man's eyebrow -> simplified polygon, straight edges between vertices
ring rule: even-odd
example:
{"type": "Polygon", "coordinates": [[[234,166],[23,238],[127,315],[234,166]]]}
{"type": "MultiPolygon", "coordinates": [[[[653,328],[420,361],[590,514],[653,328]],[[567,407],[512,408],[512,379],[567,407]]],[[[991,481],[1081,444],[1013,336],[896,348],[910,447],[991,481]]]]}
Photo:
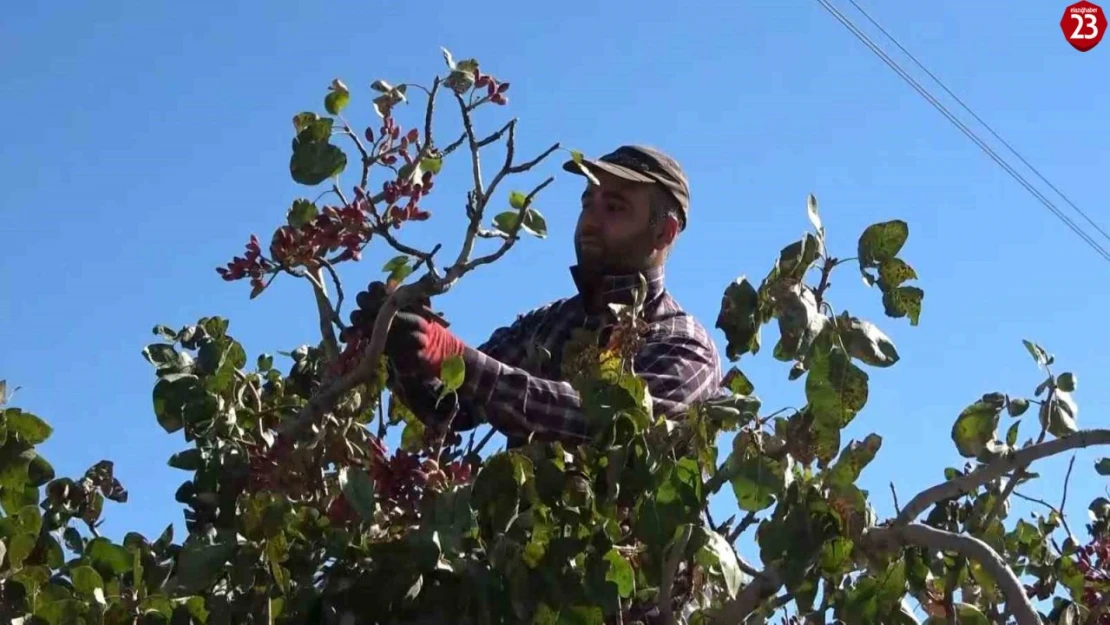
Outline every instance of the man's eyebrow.
{"type": "MultiPolygon", "coordinates": [[[[616,191],[610,190],[602,190],[601,194],[606,200],[626,204],[630,201],[622,194],[616,191]]],[[[592,194],[591,192],[592,186],[583,191],[580,197],[581,201],[586,201],[592,194]]]]}

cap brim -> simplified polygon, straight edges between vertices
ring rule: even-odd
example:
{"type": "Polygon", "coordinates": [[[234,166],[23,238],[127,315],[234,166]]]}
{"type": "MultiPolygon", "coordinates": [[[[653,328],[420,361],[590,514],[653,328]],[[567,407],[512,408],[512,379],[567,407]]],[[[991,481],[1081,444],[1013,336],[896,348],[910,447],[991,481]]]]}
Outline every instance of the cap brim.
{"type": "Polygon", "coordinates": [[[605,172],[620,178],[634,182],[647,183],[654,183],[659,182],[654,178],[650,177],[625,167],[604,161],[588,159],[584,159],[579,163],[572,159],[564,163],[563,169],[568,172],[580,175],[584,175],[581,167],[605,172]]]}

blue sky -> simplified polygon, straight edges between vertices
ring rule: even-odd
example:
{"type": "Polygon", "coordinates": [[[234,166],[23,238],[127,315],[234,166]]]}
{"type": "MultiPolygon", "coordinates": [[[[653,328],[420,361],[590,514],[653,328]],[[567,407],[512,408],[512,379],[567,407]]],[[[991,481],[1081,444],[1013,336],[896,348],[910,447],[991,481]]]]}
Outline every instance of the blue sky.
{"type": "MultiPolygon", "coordinates": [[[[742,273],[761,279],[780,248],[805,232],[805,194],[816,193],[835,254],[853,257],[857,235],[869,223],[902,217],[912,230],[903,255],[918,270],[926,295],[920,327],[883,317],[878,290],[867,290],[849,266],[836,278],[830,296],[836,306],[877,322],[897,343],[904,360],[890,370],[872,370],[871,401],[844,437],[881,432],[885,446],[862,478],[881,514],[891,513],[888,481],[896,482],[902,502],[960,462],[948,435],[961,408],[990,390],[1029,395],[1041,377],[1020,341],[1033,338],[1057,355],[1060,369],[1078,372],[1079,421],[1085,427],[1105,426],[1107,331],[1107,265],[818,6],[802,0],[733,3],[565,2],[550,4],[334,2],[68,3],[66,8],[17,2],[0,22],[1,116],[9,121],[0,155],[3,250],[0,260],[0,376],[21,389],[14,403],[47,418],[57,430],[44,449],[60,474],[78,474],[101,457],[113,459],[132,501],[106,508],[107,532],[117,536],[132,528],[150,535],[182,517],[172,493],[186,476],[165,463],[185,442],[160,430],[150,408],[153,373],[140,354],[155,323],[180,326],[205,315],[224,315],[250,354],[288,350],[313,338],[316,321],[308,284],[285,278],[254,302],[245,283],[224,284],[213,270],[239,252],[251,232],[266,241],[292,199],[319,193],[292,183],[287,171],[292,114],[320,109],[328,82],[340,76],[353,91],[349,119],[377,125],[370,103],[372,80],[427,82],[442,69],[441,44],[511,82],[509,109],[480,114],[477,123],[491,131],[511,114],[520,118],[519,151],[528,155],[555,141],[596,155],[626,141],[655,144],[673,153],[688,170],[693,190],[691,221],[669,264],[669,287],[681,303],[712,327],[724,285],[742,273]]],[[[1065,43],[1058,25],[1064,2],[931,2],[866,4],[911,50],[1097,220],[1110,224],[1104,201],[1110,130],[1103,119],[1110,43],[1082,55],[1065,43]]],[[[558,177],[536,204],[549,220],[550,238],[522,241],[507,261],[472,274],[441,302],[462,338],[477,343],[517,313],[570,293],[571,236],[582,179],[563,174],[554,160],[516,186],[533,185],[551,172],[558,177]]],[[[427,204],[437,218],[404,232],[413,244],[458,249],[465,167],[455,158],[427,204]]],[[[802,404],[802,388],[768,352],[741,363],[769,409],[802,404]]],[[[1080,534],[1087,503],[1105,489],[1091,468],[1098,453],[1085,451],[1078,459],[1067,508],[1080,534]]],[[[349,292],[377,276],[390,251],[378,248],[345,272],[349,292]]],[[[1025,493],[1058,501],[1066,457],[1037,466],[1046,479],[1025,493]]],[[[1036,434],[1032,411],[1022,438],[1036,434]]]]}

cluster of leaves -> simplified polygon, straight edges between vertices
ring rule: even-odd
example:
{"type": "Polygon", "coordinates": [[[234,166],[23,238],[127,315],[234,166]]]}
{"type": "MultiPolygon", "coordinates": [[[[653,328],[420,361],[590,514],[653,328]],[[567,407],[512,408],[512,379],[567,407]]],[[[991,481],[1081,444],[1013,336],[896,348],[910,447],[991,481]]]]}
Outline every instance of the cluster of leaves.
{"type": "MultiPolygon", "coordinates": [[[[785,609],[788,622],[917,623],[909,598],[926,610],[927,623],[1078,622],[1106,603],[1110,501],[1092,502],[1091,545],[1078,546],[1059,507],[1006,525],[1014,488],[1037,477],[1027,468],[1034,459],[1087,444],[1110,443],[1110,434],[1081,443],[1073,373],[1052,374],[1053,357],[1037,344],[1025,344],[1047,376],[1029,399],[988,392],[957,416],[951,436],[966,466],[945,469],[945,481],[913,498],[894,518],[881,522],[857,481],[883,445],[877,432],[845,443],[841,435],[868,403],[872,369],[891,367],[901,358],[891,339],[873,323],[833,307],[828,297],[833,272],[855,260],[868,285],[879,287],[886,316],[919,324],[923,299],[916,272],[899,256],[910,232],[902,220],[875,223],[860,234],[855,259],[830,256],[815,197],[807,198],[812,232],[784,247],[758,287],[743,275],[725,288],[716,327],[724,332],[730,362],[759,353],[764,325],[778,326],[773,356],[803,388],[803,407],[768,411],[739,366],[730,368],[719,395],[695,405],[679,420],[655,414],[649,389],[630,364],[643,338],[642,299],[614,310],[613,333],[579,331],[564,350],[563,375],[579,391],[590,426],[588,441],[573,445],[534,439],[516,448],[483,454],[486,442],[421,422],[397,395],[384,400],[390,362],[369,358],[368,374],[349,387],[337,387],[366,356],[366,338],[344,332],[347,349],[339,353],[330,334],[339,323],[319,270],[328,269],[342,298],[332,261],[353,260],[373,236],[402,252],[383,267],[395,287],[423,263],[433,274],[432,255],[403,246],[390,233],[413,213],[452,148],[436,149],[430,135],[433,93],[444,84],[460,104],[471,149],[477,189],[468,194],[468,248],[477,236],[504,240],[500,252],[470,262],[468,249],[447,273],[456,279],[475,265],[498,260],[522,229],[542,237],[546,227],[529,194],[514,192],[492,231],[480,228],[481,213],[500,178],[528,167],[512,165],[512,123],[503,129],[510,137],[508,161],[489,188],[482,186],[469,111],[482,103],[504,104],[507,84],[479,71],[474,59],[457,62],[445,51],[449,74],[430,88],[425,133],[401,131],[392,110],[406,99],[407,87],[374,82],[381,133],[363,132],[368,149],[340,116],[351,93],[337,80],[324,99],[329,116],[298,114],[290,170],[297,182],[317,185],[346,168],[347,156],[330,142],[336,117],[359,148],[364,168],[352,202],[321,211],[305,199],[295,202],[265,259],[256,238],[223,275],[255,279],[282,270],[312,280],[323,325],[321,342],[280,354],[291,361],[283,372],[268,353],[250,359],[222,317],[207,317],[178,329],[158,325],[143,355],[155,370],[152,407],[159,426],[186,443],[168,462],[189,475],[177,490],[188,535],[175,544],[171,525],[154,541],[132,532],[117,543],[96,532],[105,499],[124,502],[128,495],[103,460],[78,480],[60,478],[35,450],[52,432],[42,419],[14,407],[0,412],[0,617],[37,623],[583,623],[761,623],[785,609]],[[728,487],[742,516],[717,523],[708,512],[709,499],[728,487]],[[1040,433],[1019,446],[1020,416],[1037,403],[1040,433]],[[760,567],[743,558],[734,544],[753,526],[760,567]],[[395,171],[374,197],[366,190],[368,173],[375,164],[395,171]],[[384,444],[392,428],[402,428],[399,449],[384,444]],[[1051,601],[1051,613],[1034,614],[1032,600],[1051,601]],[[1000,437],[1003,410],[1015,420],[1000,437]],[[311,415],[306,431],[287,427],[311,415]],[[321,397],[329,398],[320,415],[311,410],[321,397]]],[[[445,364],[440,402],[454,402],[466,374],[461,359],[445,364]]],[[[1110,474],[1110,459],[1096,468],[1110,474]]]]}

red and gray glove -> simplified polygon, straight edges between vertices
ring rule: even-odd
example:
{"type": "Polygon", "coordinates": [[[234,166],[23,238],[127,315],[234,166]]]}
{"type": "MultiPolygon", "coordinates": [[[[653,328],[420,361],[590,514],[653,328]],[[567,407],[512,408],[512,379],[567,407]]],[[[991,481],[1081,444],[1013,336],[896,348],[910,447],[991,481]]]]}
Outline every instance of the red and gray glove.
{"type": "MultiPolygon", "coordinates": [[[[401,371],[409,375],[416,374],[439,377],[444,361],[452,356],[462,355],[465,349],[463,341],[447,328],[430,309],[430,301],[426,299],[396,314],[386,341],[385,353],[401,371]]],[[[367,335],[371,333],[377,315],[389,294],[384,283],[377,281],[369,284],[366,290],[356,296],[357,308],[349,315],[352,326],[367,335]]]]}

